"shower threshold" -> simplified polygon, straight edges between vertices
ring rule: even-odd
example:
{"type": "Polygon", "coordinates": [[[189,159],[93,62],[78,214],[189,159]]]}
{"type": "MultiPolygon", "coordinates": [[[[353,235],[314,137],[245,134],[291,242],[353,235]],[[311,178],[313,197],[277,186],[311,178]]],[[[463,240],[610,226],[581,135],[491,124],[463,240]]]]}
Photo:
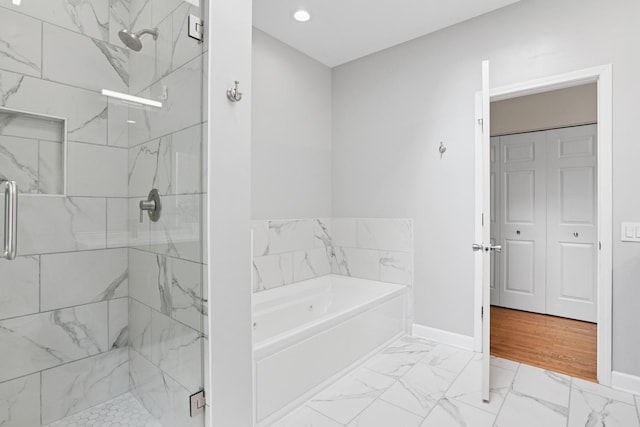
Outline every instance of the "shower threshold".
{"type": "Polygon", "coordinates": [[[95,406],[50,424],[45,427],[111,427],[115,426],[122,427],[162,427],[160,423],[151,415],[131,393],[126,393],[111,400],[95,406]]]}

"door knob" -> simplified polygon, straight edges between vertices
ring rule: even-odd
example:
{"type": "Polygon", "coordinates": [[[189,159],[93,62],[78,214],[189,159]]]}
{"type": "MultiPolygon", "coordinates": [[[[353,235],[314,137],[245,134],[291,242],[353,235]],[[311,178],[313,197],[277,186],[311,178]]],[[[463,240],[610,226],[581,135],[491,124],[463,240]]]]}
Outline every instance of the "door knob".
{"type": "Polygon", "coordinates": [[[476,243],[472,244],[472,250],[475,252],[484,250],[484,245],[482,244],[474,244],[476,243]]]}
{"type": "Polygon", "coordinates": [[[496,245],[494,246],[489,246],[489,250],[497,253],[501,253],[502,249],[501,245],[496,245]]]}

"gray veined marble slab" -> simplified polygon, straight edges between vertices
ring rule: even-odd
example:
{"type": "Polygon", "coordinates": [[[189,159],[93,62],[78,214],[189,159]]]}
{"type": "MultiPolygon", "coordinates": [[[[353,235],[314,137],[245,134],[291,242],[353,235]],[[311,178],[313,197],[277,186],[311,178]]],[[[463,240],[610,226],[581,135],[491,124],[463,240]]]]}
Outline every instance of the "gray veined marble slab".
{"type": "Polygon", "coordinates": [[[123,148],[81,143],[68,142],[68,161],[67,175],[68,185],[68,196],[110,197],[128,197],[126,176],[128,159],[128,150],[123,148]]]}
{"type": "Polygon", "coordinates": [[[38,193],[39,184],[38,179],[38,141],[30,139],[5,136],[0,136],[0,179],[6,179],[16,181],[20,193],[38,193]]]}
{"type": "Polygon", "coordinates": [[[39,311],[39,256],[21,256],[11,261],[4,259],[0,260],[0,291],[0,319],[31,314],[39,311]]]}
{"type": "Polygon", "coordinates": [[[0,68],[16,72],[41,77],[41,23],[37,20],[27,16],[0,7],[0,22],[2,22],[0,29],[0,68]]]}
{"type": "Polygon", "coordinates": [[[153,110],[148,112],[151,134],[152,138],[163,136],[200,123],[200,115],[202,107],[202,57],[199,56],[150,86],[150,95],[152,99],[157,99],[162,96],[165,86],[170,96],[164,103],[163,108],[153,110]]]}
{"type": "Polygon", "coordinates": [[[43,27],[43,78],[96,91],[103,89],[109,89],[122,92],[128,91],[129,83],[129,71],[128,66],[129,50],[113,46],[101,40],[95,39],[45,23],[43,27]]]}
{"type": "Polygon", "coordinates": [[[521,364],[515,377],[513,384],[514,391],[564,407],[568,407],[571,384],[571,377],[528,365],[521,364]]]}
{"type": "Polygon", "coordinates": [[[129,385],[129,372],[128,349],[122,348],[48,370],[42,372],[42,420],[44,424],[50,423],[111,399],[128,391],[129,385]]]}
{"type": "Polygon", "coordinates": [[[308,407],[303,406],[287,416],[283,419],[275,423],[273,427],[297,427],[301,426],[316,427],[342,427],[342,425],[320,413],[308,407]]]}
{"type": "Polygon", "coordinates": [[[495,415],[466,404],[442,398],[420,426],[423,427],[441,427],[445,426],[458,427],[492,427],[495,419],[495,415]]]}
{"type": "Polygon", "coordinates": [[[348,276],[374,280],[379,280],[380,276],[380,253],[376,250],[353,248],[348,248],[336,247],[333,254],[332,263],[332,273],[339,274],[348,276]]]}
{"type": "Polygon", "coordinates": [[[128,253],[126,248],[116,249],[41,255],[41,290],[42,298],[41,307],[43,311],[118,298],[128,296],[128,253]]]}
{"type": "Polygon", "coordinates": [[[107,124],[107,101],[105,97],[98,93],[50,81],[0,70],[0,106],[47,115],[68,118],[68,140],[87,142],[97,144],[106,144],[107,124]]]}
{"type": "Polygon", "coordinates": [[[446,370],[418,362],[404,375],[386,391],[381,395],[381,399],[393,404],[419,416],[424,417],[430,412],[437,402],[444,394],[456,378],[456,374],[446,370]]]}
{"type": "Polygon", "coordinates": [[[128,214],[128,206],[129,200],[126,198],[109,198],[106,200],[107,204],[107,248],[115,248],[128,247],[129,243],[128,214]]]}
{"type": "Polygon", "coordinates": [[[201,389],[203,385],[202,364],[202,353],[203,337],[200,333],[176,321],[165,315],[154,310],[151,314],[152,318],[151,330],[152,334],[151,361],[189,391],[195,392],[201,389]]]}
{"type": "Polygon", "coordinates": [[[523,427],[566,427],[568,411],[567,407],[562,406],[511,390],[508,394],[500,411],[495,422],[495,427],[510,427],[514,426],[523,427]]]}
{"type": "Polygon", "coordinates": [[[364,369],[360,369],[349,374],[319,394],[308,402],[308,406],[338,422],[345,424],[349,423],[353,419],[368,406],[392,384],[394,380],[386,376],[364,369]]]}
{"type": "Polygon", "coordinates": [[[123,298],[115,299],[108,302],[109,317],[108,324],[108,334],[109,338],[108,347],[111,350],[128,347],[129,343],[129,298],[125,297],[123,298]]]}
{"type": "Polygon", "coordinates": [[[197,262],[202,262],[202,206],[204,195],[197,194],[195,195],[168,195],[163,197],[163,210],[160,221],[150,223],[150,251],[176,258],[197,262]]]}
{"type": "Polygon", "coordinates": [[[0,425],[4,427],[15,427],[36,426],[40,426],[40,373],[31,375],[2,383],[0,383],[0,425]]]}
{"type": "Polygon", "coordinates": [[[377,400],[364,410],[358,417],[348,424],[348,427],[386,427],[390,426],[399,427],[418,427],[423,418],[381,400],[377,400]]]}
{"type": "Polygon", "coordinates": [[[102,0],[48,0],[43,2],[39,1],[31,1],[22,3],[18,6],[5,2],[4,7],[13,9],[22,13],[45,21],[104,41],[108,41],[109,33],[109,24],[108,1],[102,0]]]}
{"type": "Polygon", "coordinates": [[[335,246],[346,247],[356,247],[356,236],[357,230],[355,218],[332,218],[331,223],[332,231],[331,229],[332,241],[335,246]]]}
{"type": "Polygon", "coordinates": [[[107,348],[107,303],[104,302],[37,314],[0,321],[0,340],[10,351],[0,353],[0,381],[7,380],[104,352],[107,348]]]}
{"type": "Polygon", "coordinates": [[[252,220],[253,246],[253,257],[265,256],[269,254],[269,221],[265,220],[252,220]]]}
{"type": "Polygon", "coordinates": [[[293,281],[293,253],[286,253],[280,254],[257,257],[253,259],[253,288],[254,292],[268,289],[292,283],[293,281]]]}
{"type": "MultiPolygon", "coordinates": [[[[106,204],[105,199],[98,198],[64,197],[47,197],[24,195],[19,200],[20,220],[18,224],[18,234],[20,238],[18,253],[22,255],[59,252],[106,248],[106,204]]],[[[4,212],[0,211],[0,218],[4,218],[4,212]]]]}
{"type": "Polygon", "coordinates": [[[131,7],[133,2],[130,0],[109,0],[109,40],[110,44],[123,48],[127,47],[119,40],[118,32],[123,29],[130,29],[131,17],[131,7]]]}
{"type": "Polygon", "coordinates": [[[39,141],[38,188],[40,194],[64,194],[64,147],[62,143],[50,141],[39,141]]]}
{"type": "Polygon", "coordinates": [[[201,427],[204,423],[204,418],[202,414],[193,418],[189,417],[188,408],[184,403],[188,401],[189,392],[177,382],[134,350],[130,350],[130,384],[131,392],[156,419],[164,426],[197,427],[201,427]]]}
{"type": "Polygon", "coordinates": [[[294,220],[273,220],[269,221],[268,241],[269,250],[269,254],[277,254],[310,249],[314,248],[314,221],[310,219],[296,219],[294,220]]]}
{"type": "Polygon", "coordinates": [[[296,282],[326,275],[331,273],[330,259],[326,249],[319,248],[306,251],[298,251],[293,253],[293,281],[296,282]]]}
{"type": "Polygon", "coordinates": [[[498,413],[515,376],[515,371],[496,365],[492,363],[490,374],[491,375],[490,382],[491,386],[490,391],[490,398],[489,402],[483,402],[481,391],[482,357],[478,353],[460,374],[451,386],[446,393],[446,397],[452,401],[470,405],[487,412],[494,414],[498,413]]]}
{"type": "Polygon", "coordinates": [[[150,361],[151,358],[152,345],[151,326],[151,313],[152,309],[132,298],[129,298],[129,325],[128,323],[130,346],[150,361]]]}
{"type": "Polygon", "coordinates": [[[379,278],[381,281],[395,283],[410,286],[413,284],[413,257],[411,253],[405,252],[380,252],[379,257],[379,278]]]}
{"type": "Polygon", "coordinates": [[[587,427],[596,426],[619,427],[636,427],[640,426],[640,422],[636,409],[635,404],[630,404],[611,399],[610,397],[601,395],[573,387],[572,389],[569,410],[569,418],[568,427],[587,427]]]}

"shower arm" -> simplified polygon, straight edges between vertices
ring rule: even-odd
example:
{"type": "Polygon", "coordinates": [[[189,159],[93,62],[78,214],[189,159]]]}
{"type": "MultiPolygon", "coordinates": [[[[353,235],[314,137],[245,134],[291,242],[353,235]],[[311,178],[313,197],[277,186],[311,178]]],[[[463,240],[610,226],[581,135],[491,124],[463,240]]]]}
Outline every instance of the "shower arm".
{"type": "Polygon", "coordinates": [[[142,36],[143,35],[148,34],[152,35],[154,40],[157,40],[158,36],[158,29],[152,29],[154,30],[148,29],[144,29],[136,33],[138,37],[142,36]]]}

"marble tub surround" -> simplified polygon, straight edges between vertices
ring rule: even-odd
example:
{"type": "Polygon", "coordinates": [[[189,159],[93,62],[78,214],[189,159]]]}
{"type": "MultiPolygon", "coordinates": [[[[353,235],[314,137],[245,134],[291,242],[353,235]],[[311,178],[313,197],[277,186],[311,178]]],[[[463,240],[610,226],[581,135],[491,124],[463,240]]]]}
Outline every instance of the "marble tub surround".
{"type": "Polygon", "coordinates": [[[413,282],[413,224],[411,219],[326,218],[283,220],[253,220],[253,288],[255,292],[332,273],[349,276],[395,283],[411,286],[413,282]]]}
{"type": "Polygon", "coordinates": [[[409,427],[457,427],[546,426],[553,427],[606,425],[610,426],[639,427],[640,423],[637,410],[640,397],[581,380],[504,359],[492,358],[492,379],[491,402],[483,403],[480,394],[480,357],[474,353],[417,338],[405,337],[383,350],[368,362],[308,401],[308,402],[274,425],[278,427],[292,427],[306,425],[329,427],[343,426],[376,427],[398,426],[409,427]]]}

